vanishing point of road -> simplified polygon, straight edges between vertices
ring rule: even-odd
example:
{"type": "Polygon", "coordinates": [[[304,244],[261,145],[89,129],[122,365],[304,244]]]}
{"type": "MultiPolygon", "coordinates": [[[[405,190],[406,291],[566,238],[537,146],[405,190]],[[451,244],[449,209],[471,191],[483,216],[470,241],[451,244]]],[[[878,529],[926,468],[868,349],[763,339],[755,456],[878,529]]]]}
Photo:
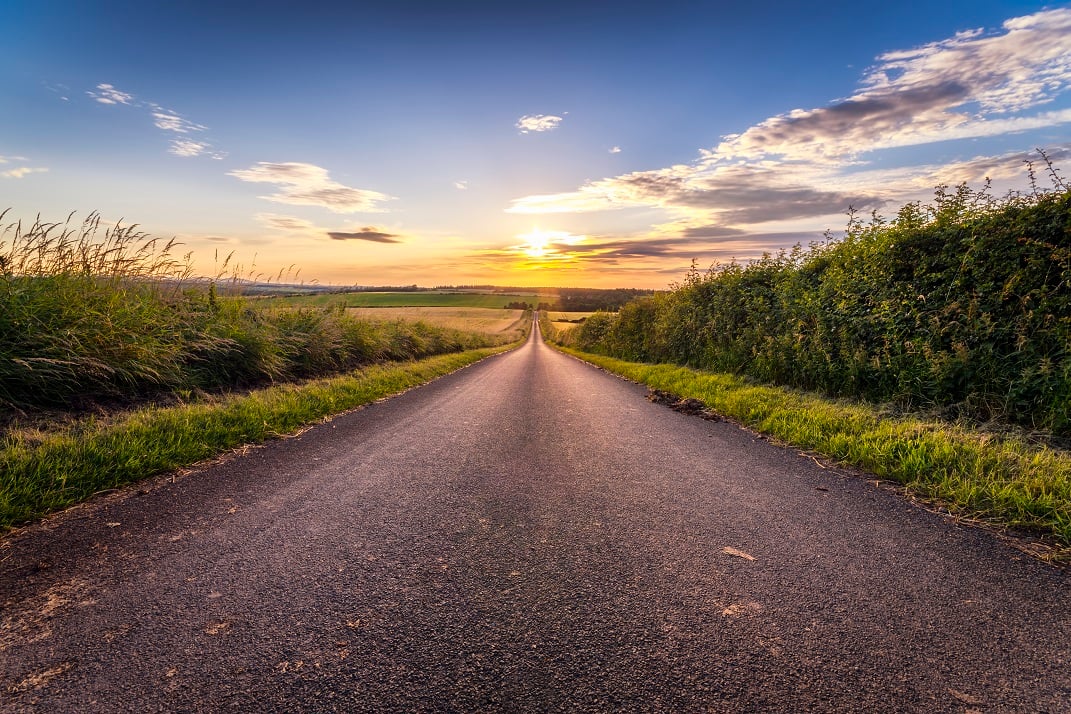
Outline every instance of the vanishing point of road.
{"type": "Polygon", "coordinates": [[[155,479],[46,520],[5,539],[0,549],[0,710],[52,712],[177,711],[510,711],[890,711],[1071,712],[1071,592],[1068,574],[1024,555],[985,530],[959,525],[859,476],[838,472],[733,425],[688,417],[645,400],[645,390],[547,348],[535,330],[526,345],[395,397],[185,475],[155,479]]]}

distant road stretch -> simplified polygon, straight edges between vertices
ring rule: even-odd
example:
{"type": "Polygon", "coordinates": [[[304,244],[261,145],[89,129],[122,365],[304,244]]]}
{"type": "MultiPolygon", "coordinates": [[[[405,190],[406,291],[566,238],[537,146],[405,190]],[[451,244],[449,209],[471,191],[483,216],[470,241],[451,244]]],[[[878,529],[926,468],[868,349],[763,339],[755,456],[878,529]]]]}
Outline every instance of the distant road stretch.
{"type": "Polygon", "coordinates": [[[1029,559],[983,531],[957,525],[863,479],[837,473],[730,424],[684,416],[644,400],[645,390],[549,349],[535,331],[525,346],[401,395],[183,477],[161,478],[32,527],[0,544],[0,710],[13,712],[214,711],[867,711],[1071,711],[1071,586],[1067,574],[1029,559]]]}

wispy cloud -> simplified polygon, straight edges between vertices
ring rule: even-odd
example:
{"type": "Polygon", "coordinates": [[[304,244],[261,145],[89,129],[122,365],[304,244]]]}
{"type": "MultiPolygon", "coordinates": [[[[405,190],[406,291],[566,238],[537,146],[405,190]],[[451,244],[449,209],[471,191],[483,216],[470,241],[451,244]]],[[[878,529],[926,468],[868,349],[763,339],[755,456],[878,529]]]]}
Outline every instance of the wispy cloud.
{"type": "Polygon", "coordinates": [[[157,128],[168,131],[184,134],[204,131],[207,127],[192,122],[181,115],[173,111],[165,109],[157,105],[151,105],[154,124],[157,128]]]}
{"type": "Polygon", "coordinates": [[[615,145],[608,150],[608,153],[612,154],[616,154],[621,153],[622,150],[620,146],[615,145]]]}
{"type": "MultiPolygon", "coordinates": [[[[133,94],[122,91],[110,84],[98,84],[95,91],[86,92],[99,103],[111,105],[125,105],[148,111],[155,127],[171,134],[187,135],[207,131],[207,127],[192,121],[176,111],[168,109],[157,103],[149,101],[139,101],[133,94]]],[[[187,158],[202,156],[208,156],[214,159],[223,159],[227,154],[219,150],[205,138],[195,139],[184,137],[170,139],[168,153],[177,156],[187,158]]]]}
{"type": "Polygon", "coordinates": [[[70,101],[69,95],[70,93],[70,88],[63,84],[57,84],[53,85],[46,82],[43,85],[47,90],[55,94],[63,101],[70,101]]]}
{"type": "Polygon", "coordinates": [[[469,182],[466,180],[461,181],[455,181],[453,185],[456,189],[461,190],[467,190],[469,186],[468,185],[469,182]]]}
{"type": "Polygon", "coordinates": [[[291,216],[268,213],[258,213],[255,217],[261,224],[271,229],[286,232],[298,232],[308,234],[318,234],[322,230],[314,223],[305,219],[291,216]]]}
{"type": "Polygon", "coordinates": [[[30,174],[48,172],[49,168],[29,167],[20,167],[0,172],[0,176],[7,178],[11,178],[20,179],[30,174]]]}
{"type": "Polygon", "coordinates": [[[259,198],[279,203],[322,207],[336,213],[368,213],[385,211],[378,205],[394,197],[374,191],[349,187],[332,180],[327,170],[313,164],[294,162],[277,163],[260,162],[248,169],[231,171],[227,173],[243,181],[275,184],[281,187],[277,193],[259,198]]]}
{"type": "Polygon", "coordinates": [[[96,85],[96,91],[88,91],[85,93],[99,103],[112,105],[117,104],[132,105],[134,101],[134,95],[119,90],[110,84],[103,83],[96,85]]]}
{"type": "Polygon", "coordinates": [[[299,217],[269,213],[260,213],[255,216],[256,220],[270,230],[308,238],[321,239],[325,236],[337,241],[364,241],[387,244],[403,243],[401,234],[389,232],[384,229],[373,226],[366,226],[355,229],[331,230],[320,226],[313,222],[299,217]]]}
{"type": "MultiPolygon", "coordinates": [[[[19,166],[8,170],[0,171],[0,177],[6,178],[21,179],[28,175],[35,173],[43,173],[48,172],[48,168],[41,167],[19,166]]],[[[22,156],[6,156],[0,155],[0,165],[15,163],[25,164],[31,160],[26,157],[22,156]]]]}
{"type": "Polygon", "coordinates": [[[557,128],[563,120],[563,116],[537,114],[522,116],[515,125],[523,135],[532,132],[546,132],[557,128]]]}
{"type": "Polygon", "coordinates": [[[341,241],[357,240],[381,243],[394,244],[402,242],[397,234],[387,233],[373,226],[367,226],[358,231],[345,232],[343,231],[330,231],[326,234],[332,239],[341,241]]]}
{"type": "Polygon", "coordinates": [[[940,167],[919,165],[889,169],[870,168],[869,161],[887,149],[1042,129],[1071,122],[1071,109],[1046,107],[1071,87],[1071,9],[1059,9],[1008,20],[998,32],[975,30],[917,48],[882,54],[862,76],[857,92],[823,107],[793,110],[766,119],[738,134],[727,136],[714,148],[700,150],[694,162],[589,181],[575,190],[522,197],[510,202],[509,213],[574,213],[635,207],[662,208],[671,220],[652,227],[652,239],[667,234],[695,238],[730,227],[765,235],[753,225],[817,220],[844,212],[849,205],[865,211],[915,198],[939,181],[978,180],[991,172],[1023,177],[1023,150],[1000,156],[978,156],[940,167]]]}

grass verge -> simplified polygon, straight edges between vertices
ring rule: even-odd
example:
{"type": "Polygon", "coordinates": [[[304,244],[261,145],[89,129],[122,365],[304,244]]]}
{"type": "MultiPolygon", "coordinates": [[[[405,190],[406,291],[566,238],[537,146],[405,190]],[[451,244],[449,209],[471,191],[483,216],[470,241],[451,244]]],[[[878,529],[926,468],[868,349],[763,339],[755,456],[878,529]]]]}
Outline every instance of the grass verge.
{"type": "Polygon", "coordinates": [[[563,351],[619,375],[681,397],[701,400],[712,410],[777,439],[903,484],[910,492],[937,503],[953,514],[1039,534],[1054,547],[1042,557],[1054,562],[1071,563],[1071,453],[1035,445],[1014,436],[989,434],[949,424],[906,417],[890,418],[866,403],[827,400],[813,394],[772,386],[757,386],[730,374],[704,372],[676,366],[635,363],[559,347],[563,351]]]}
{"type": "Polygon", "coordinates": [[[371,366],[343,376],[275,386],[239,395],[229,395],[207,402],[164,408],[143,408],[103,421],[87,419],[56,433],[43,434],[9,433],[0,444],[0,531],[78,503],[100,492],[200,461],[245,444],[262,442],[297,430],[302,426],[426,382],[512,347],[501,346],[431,357],[419,361],[371,366]]]}

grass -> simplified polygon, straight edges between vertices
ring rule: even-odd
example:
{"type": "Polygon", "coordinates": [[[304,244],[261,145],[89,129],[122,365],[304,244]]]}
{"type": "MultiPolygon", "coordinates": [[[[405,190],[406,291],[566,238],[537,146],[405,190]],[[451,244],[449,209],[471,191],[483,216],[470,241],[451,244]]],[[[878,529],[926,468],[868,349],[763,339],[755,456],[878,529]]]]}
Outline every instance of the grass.
{"type": "Polygon", "coordinates": [[[495,293],[418,291],[419,292],[362,292],[265,298],[264,302],[273,306],[302,307],[319,307],[343,305],[347,307],[442,307],[465,308],[492,308],[501,309],[514,302],[525,302],[534,303],[544,300],[556,299],[556,296],[531,293],[499,294],[495,293]]]}
{"type": "Polygon", "coordinates": [[[226,261],[215,279],[194,279],[188,262],[172,255],[174,243],[161,243],[133,227],[107,226],[93,213],[83,222],[9,224],[0,229],[0,425],[42,409],[84,410],[101,403],[129,405],[183,392],[251,388],[279,382],[326,376],[384,361],[411,359],[511,342],[516,335],[475,334],[411,321],[360,321],[340,307],[274,307],[271,299],[256,300],[230,294],[242,285],[235,272],[225,279],[226,261]]]}
{"type": "Polygon", "coordinates": [[[469,307],[357,307],[347,309],[348,313],[360,319],[375,321],[381,319],[411,321],[419,321],[441,328],[499,336],[504,335],[516,336],[522,334],[526,329],[527,324],[525,311],[512,309],[469,307]]]}
{"type": "Polygon", "coordinates": [[[0,443],[0,531],[83,501],[96,493],[198,462],[245,444],[262,442],[298,430],[303,426],[431,380],[510,347],[502,346],[432,357],[413,362],[370,366],[349,375],[270,387],[245,394],[210,397],[203,402],[165,408],[143,408],[102,420],[84,419],[54,433],[9,430],[0,443]]]}
{"type": "Polygon", "coordinates": [[[782,441],[903,484],[912,493],[934,502],[957,515],[1036,533],[1056,544],[1048,559],[1071,563],[1071,453],[1031,443],[1020,437],[987,433],[952,424],[907,417],[890,418],[875,406],[859,402],[835,401],[813,394],[781,387],[759,386],[731,374],[705,372],[679,366],[636,363],[559,347],[564,351],[624,377],[685,398],[699,399],[714,411],[782,441]]]}
{"type": "Polygon", "coordinates": [[[546,311],[546,317],[555,329],[560,333],[574,329],[580,325],[581,321],[596,313],[589,311],[575,311],[571,312],[555,311],[546,311]]]}

